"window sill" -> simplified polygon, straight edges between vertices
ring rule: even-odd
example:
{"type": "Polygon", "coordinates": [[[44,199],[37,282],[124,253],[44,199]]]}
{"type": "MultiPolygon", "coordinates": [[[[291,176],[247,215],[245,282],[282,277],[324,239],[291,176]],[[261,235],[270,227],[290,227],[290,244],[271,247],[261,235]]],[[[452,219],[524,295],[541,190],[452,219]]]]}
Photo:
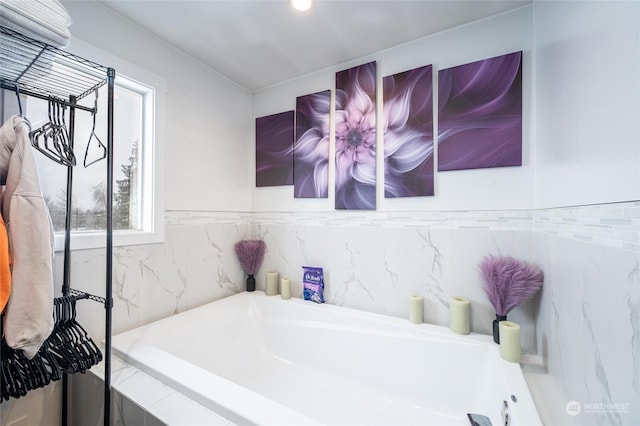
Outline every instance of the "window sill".
{"type": "MultiPolygon", "coordinates": [[[[160,230],[153,232],[113,230],[113,247],[139,245],[160,243],[164,241],[164,230],[160,230]]],[[[82,250],[106,248],[106,232],[71,232],[70,250],[82,250]]],[[[56,233],[54,249],[55,253],[64,251],[64,233],[56,233]]]]}

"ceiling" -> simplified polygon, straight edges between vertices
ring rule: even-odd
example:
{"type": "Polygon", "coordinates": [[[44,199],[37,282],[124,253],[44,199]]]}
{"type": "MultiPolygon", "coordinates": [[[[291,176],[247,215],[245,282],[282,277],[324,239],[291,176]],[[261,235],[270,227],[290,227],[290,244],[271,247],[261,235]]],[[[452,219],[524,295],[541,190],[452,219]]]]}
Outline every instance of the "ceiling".
{"type": "Polygon", "coordinates": [[[248,90],[255,91],[293,78],[359,58],[406,42],[529,4],[532,0],[317,0],[309,12],[297,12],[290,7],[288,0],[208,0],[192,1],[170,0],[153,1],[145,0],[99,0],[102,4],[201,61],[248,90]]]}

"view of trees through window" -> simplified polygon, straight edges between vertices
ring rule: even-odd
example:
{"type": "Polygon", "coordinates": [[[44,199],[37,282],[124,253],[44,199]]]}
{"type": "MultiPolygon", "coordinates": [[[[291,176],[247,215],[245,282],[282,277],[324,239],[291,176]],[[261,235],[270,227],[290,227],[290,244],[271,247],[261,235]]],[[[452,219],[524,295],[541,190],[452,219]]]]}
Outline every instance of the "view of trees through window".
{"type": "MultiPolygon", "coordinates": [[[[119,85],[117,78],[114,96],[114,141],[113,224],[114,230],[141,230],[142,187],[144,144],[143,132],[145,92],[131,89],[131,84],[125,86],[119,85]]],[[[106,87],[101,87],[98,93],[98,111],[95,124],[95,136],[91,136],[93,127],[93,114],[79,109],[76,113],[74,140],[74,148],[77,164],[73,169],[71,207],[70,211],[71,227],[74,232],[94,232],[106,229],[106,181],[107,177],[106,160],[101,160],[87,167],[83,166],[85,154],[90,161],[101,157],[102,153],[95,138],[106,145],[106,120],[107,98],[106,87]]],[[[42,190],[56,232],[64,232],[67,206],[67,168],[34,151],[42,190]]],[[[48,121],[47,101],[29,98],[26,103],[27,115],[34,130],[40,127],[48,121]]],[[[93,106],[95,95],[91,93],[80,102],[85,105],[93,106]]]]}
{"type": "MultiPolygon", "coordinates": [[[[138,175],[138,150],[139,142],[135,141],[132,145],[132,149],[128,163],[120,166],[123,177],[122,179],[116,179],[113,189],[113,229],[131,229],[131,199],[132,195],[131,188],[137,186],[132,182],[138,175]]],[[[101,181],[90,186],[90,198],[92,205],[85,207],[80,206],[76,197],[72,195],[71,208],[71,227],[75,230],[98,230],[106,228],[106,218],[107,196],[106,181],[101,181]]],[[[48,207],[55,231],[63,231],[65,227],[67,201],[66,188],[59,190],[54,198],[49,194],[44,194],[45,201],[48,207]]]]}

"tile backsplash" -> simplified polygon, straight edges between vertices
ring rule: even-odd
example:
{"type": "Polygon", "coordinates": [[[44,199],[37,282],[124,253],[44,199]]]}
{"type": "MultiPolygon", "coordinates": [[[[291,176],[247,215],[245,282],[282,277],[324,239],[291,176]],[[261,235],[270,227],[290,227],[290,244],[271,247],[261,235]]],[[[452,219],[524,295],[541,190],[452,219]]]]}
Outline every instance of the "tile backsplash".
{"type": "MultiPolygon", "coordinates": [[[[478,261],[487,254],[506,254],[536,263],[541,242],[559,238],[640,253],[640,202],[535,210],[485,211],[322,212],[213,212],[171,211],[166,213],[166,241],[161,244],[119,247],[114,250],[115,331],[122,331],[199,305],[242,290],[244,286],[244,276],[233,251],[233,244],[243,238],[263,238],[267,244],[267,254],[257,277],[259,290],[264,288],[264,271],[275,270],[292,279],[294,297],[301,294],[301,265],[325,267],[327,302],[402,317],[408,316],[408,295],[418,293],[425,297],[425,321],[448,325],[448,300],[453,294],[469,297],[473,303],[473,331],[488,333],[493,313],[482,290],[477,268],[478,261]]],[[[102,250],[85,250],[72,252],[73,287],[100,294],[104,283],[85,279],[98,274],[104,262],[102,250]]],[[[535,314],[540,300],[535,300],[513,313],[527,323],[535,314]]],[[[524,346],[533,352],[536,348],[533,340],[524,346]]]]}
{"type": "Polygon", "coordinates": [[[621,248],[640,253],[640,202],[617,203],[598,205],[537,210],[534,215],[534,228],[536,232],[551,235],[557,235],[565,238],[591,242],[607,246],[621,248]]]}

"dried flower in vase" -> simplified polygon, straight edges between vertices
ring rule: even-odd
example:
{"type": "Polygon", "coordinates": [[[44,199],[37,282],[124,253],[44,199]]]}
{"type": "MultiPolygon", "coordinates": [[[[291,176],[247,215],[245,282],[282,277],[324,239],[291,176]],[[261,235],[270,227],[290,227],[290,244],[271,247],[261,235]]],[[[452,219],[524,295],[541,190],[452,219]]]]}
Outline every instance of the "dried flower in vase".
{"type": "Polygon", "coordinates": [[[255,279],[254,275],[259,267],[264,257],[266,246],[263,240],[241,240],[235,244],[235,250],[243,270],[248,276],[246,281],[247,285],[247,291],[255,291],[255,279]]]}
{"type": "Polygon", "coordinates": [[[484,289],[496,313],[496,318],[493,325],[494,342],[499,343],[498,322],[505,320],[508,313],[517,306],[532,297],[542,287],[544,275],[540,268],[523,261],[507,256],[494,256],[488,255],[480,263],[480,269],[484,283],[484,289]]]}

